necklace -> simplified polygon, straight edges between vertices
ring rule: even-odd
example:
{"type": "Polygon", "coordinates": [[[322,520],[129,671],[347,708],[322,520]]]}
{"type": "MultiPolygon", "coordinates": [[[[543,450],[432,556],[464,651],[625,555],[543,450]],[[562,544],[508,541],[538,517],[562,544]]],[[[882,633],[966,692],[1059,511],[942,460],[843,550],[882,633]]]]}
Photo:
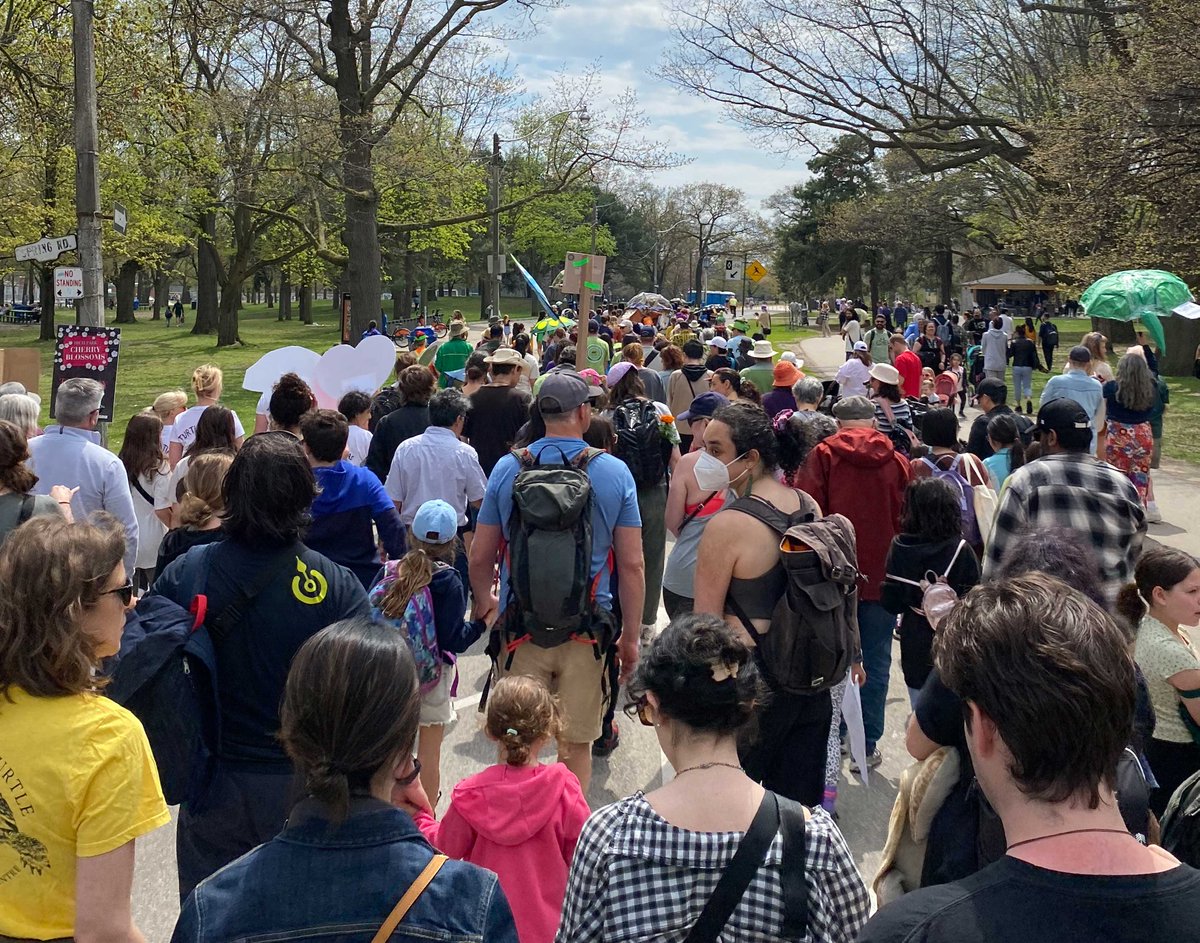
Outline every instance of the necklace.
{"type": "Polygon", "coordinates": [[[711,761],[676,771],[676,777],[690,771],[703,770],[718,767],[722,767],[744,771],[740,765],[736,764],[718,761],[711,761]]]}
{"type": "Polygon", "coordinates": [[[1129,835],[1128,831],[1121,829],[1096,827],[1068,830],[1027,839],[1009,844],[1006,850],[1010,851],[1015,848],[1032,843],[1048,839],[1060,837],[1067,835],[1086,833],[1110,833],[1124,835],[1129,835]]]}

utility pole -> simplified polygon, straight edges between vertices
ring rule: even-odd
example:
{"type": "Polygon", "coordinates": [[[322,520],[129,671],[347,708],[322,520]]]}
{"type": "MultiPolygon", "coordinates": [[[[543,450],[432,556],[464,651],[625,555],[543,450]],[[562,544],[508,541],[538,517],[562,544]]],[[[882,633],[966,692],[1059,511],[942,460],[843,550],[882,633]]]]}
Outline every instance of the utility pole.
{"type": "Polygon", "coordinates": [[[501,146],[499,134],[494,132],[491,165],[491,174],[489,192],[492,232],[492,261],[489,265],[489,291],[492,317],[500,317],[501,280],[503,271],[501,249],[500,222],[501,173],[502,163],[501,146]]]}
{"type": "Polygon", "coordinates": [[[77,250],[82,270],[83,294],[76,302],[77,323],[87,326],[104,326],[100,207],[98,167],[98,137],[93,18],[92,0],[71,0],[73,33],[74,85],[74,121],[76,165],[77,250]]]}
{"type": "Polygon", "coordinates": [[[591,231],[591,255],[597,255],[597,238],[598,216],[598,192],[594,197],[591,231]]]}
{"type": "Polygon", "coordinates": [[[742,279],[742,291],[740,300],[743,307],[743,312],[745,311],[747,284],[746,266],[748,262],[748,254],[744,252],[743,256],[742,279]]]}

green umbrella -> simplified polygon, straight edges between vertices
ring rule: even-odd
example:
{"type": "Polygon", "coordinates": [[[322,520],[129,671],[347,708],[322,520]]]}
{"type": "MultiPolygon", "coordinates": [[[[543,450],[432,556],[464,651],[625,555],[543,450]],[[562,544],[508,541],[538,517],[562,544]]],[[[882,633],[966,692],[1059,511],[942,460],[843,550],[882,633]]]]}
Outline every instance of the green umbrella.
{"type": "Polygon", "coordinates": [[[1080,295],[1080,301],[1087,316],[1122,321],[1141,321],[1156,343],[1161,353],[1167,352],[1160,317],[1171,315],[1172,309],[1193,299],[1188,286],[1177,276],[1161,270],[1128,270],[1105,276],[1092,284],[1080,295]]]}
{"type": "Polygon", "coordinates": [[[575,324],[570,318],[559,315],[554,316],[544,316],[537,321],[534,326],[534,332],[539,342],[543,339],[545,334],[561,328],[567,330],[575,324]]]}

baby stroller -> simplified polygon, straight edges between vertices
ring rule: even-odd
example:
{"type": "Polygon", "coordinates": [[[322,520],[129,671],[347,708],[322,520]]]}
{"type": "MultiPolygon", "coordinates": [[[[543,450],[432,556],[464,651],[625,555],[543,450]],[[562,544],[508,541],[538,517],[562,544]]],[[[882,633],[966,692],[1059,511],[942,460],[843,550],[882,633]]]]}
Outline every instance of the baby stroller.
{"type": "Polygon", "coordinates": [[[973,344],[966,352],[966,374],[969,384],[974,389],[984,377],[984,359],[982,353],[982,346],[973,344]]]}
{"type": "Polygon", "coordinates": [[[952,406],[960,389],[957,375],[950,371],[944,371],[935,377],[934,384],[934,390],[942,406],[952,406]]]}

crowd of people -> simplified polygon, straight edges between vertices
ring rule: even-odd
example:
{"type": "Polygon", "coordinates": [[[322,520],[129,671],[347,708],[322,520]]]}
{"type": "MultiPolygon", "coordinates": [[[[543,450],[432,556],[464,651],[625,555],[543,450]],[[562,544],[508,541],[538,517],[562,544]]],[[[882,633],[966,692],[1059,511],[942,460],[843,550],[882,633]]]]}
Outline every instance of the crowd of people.
{"type": "Polygon", "coordinates": [[[37,403],[22,390],[0,389],[0,894],[0,939],[141,940],[130,913],[135,840],[171,820],[166,800],[177,801],[178,943],[243,939],[481,939],[489,941],[796,940],[1199,939],[1200,874],[1161,847],[1170,801],[1200,774],[1200,660],[1185,629],[1200,622],[1200,562],[1177,549],[1144,547],[1165,392],[1149,346],[1132,346],[1111,370],[1103,337],[1088,335],[1032,408],[1031,370],[1050,368],[1058,334],[977,313],[884,307],[874,316],[840,301],[821,305],[824,329],[838,316],[848,359],[831,379],[805,375],[803,361],[769,341],[770,318],[602,310],[586,321],[535,334],[518,322],[493,318],[476,344],[458,315],[429,366],[401,353],[392,384],[321,409],[303,377],[285,373],[261,399],[251,436],[222,401],[224,376],[211,364],[128,420],[119,455],[97,442],[101,384],[74,378],[58,387],[55,425],[39,429],[37,403]],[[881,764],[895,651],[912,712],[903,736],[909,756],[880,869],[868,886],[839,829],[837,788],[848,750],[843,695],[857,686],[866,751],[847,767],[861,776],[881,764]],[[496,764],[444,786],[442,744],[458,692],[457,659],[485,639],[492,665],[481,708],[496,764]],[[595,757],[620,756],[622,725],[649,726],[675,775],[664,785],[592,811],[587,801],[595,757]],[[969,400],[982,410],[960,438],[960,419],[969,400]]]}

